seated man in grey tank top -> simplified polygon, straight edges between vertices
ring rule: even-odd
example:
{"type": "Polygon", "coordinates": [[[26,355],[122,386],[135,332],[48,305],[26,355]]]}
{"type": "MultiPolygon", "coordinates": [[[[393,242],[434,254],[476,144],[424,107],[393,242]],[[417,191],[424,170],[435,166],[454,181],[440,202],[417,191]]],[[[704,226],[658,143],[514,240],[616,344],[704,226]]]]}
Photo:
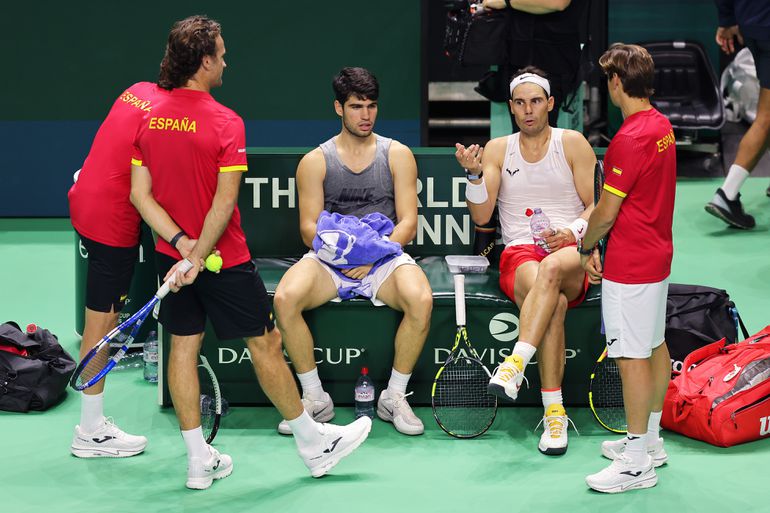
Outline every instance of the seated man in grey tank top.
{"type": "MultiPolygon", "coordinates": [[[[317,221],[322,211],[360,217],[375,213],[385,215],[395,226],[388,239],[404,247],[415,238],[417,225],[416,161],[409,148],[398,142],[376,135],[373,130],[377,114],[378,82],[370,72],[362,68],[343,68],[333,81],[335,110],[342,122],[341,132],[304,156],[298,167],[296,177],[299,200],[300,230],[303,241],[310,249],[317,232],[317,221]]],[[[412,411],[406,399],[408,382],[428,334],[432,309],[432,293],[427,277],[406,252],[373,269],[373,263],[335,273],[312,249],[285,273],[276,290],[274,306],[286,349],[298,375],[302,389],[305,408],[318,422],[328,422],[334,415],[332,398],[324,391],[316,368],[313,337],[301,313],[339,298],[339,290],[364,282],[371,293],[370,300],[376,305],[385,305],[405,313],[395,336],[395,355],[391,377],[377,404],[377,416],[392,423],[399,432],[409,435],[418,435],[424,432],[423,423],[412,411]]],[[[283,421],[277,428],[281,434],[292,434],[289,426],[283,421]]]]}
{"type": "Polygon", "coordinates": [[[569,419],[563,406],[561,386],[565,363],[565,343],[564,322],[566,310],[582,301],[588,286],[586,274],[581,266],[575,243],[584,236],[588,218],[593,208],[593,176],[596,158],[588,142],[579,132],[549,127],[548,113],[553,107],[550,85],[543,71],[531,66],[518,71],[512,78],[510,108],[520,129],[519,133],[491,140],[486,147],[457,145],[456,159],[467,172],[466,199],[473,220],[478,226],[488,223],[496,204],[505,247],[500,262],[500,287],[520,308],[520,333],[511,355],[503,361],[490,381],[489,391],[507,400],[515,400],[524,378],[525,368],[536,352],[545,411],[542,423],[544,428],[538,447],[546,455],[564,455],[568,444],[567,431],[569,419]],[[551,226],[535,246],[527,212],[539,207],[549,217],[551,226]]]}

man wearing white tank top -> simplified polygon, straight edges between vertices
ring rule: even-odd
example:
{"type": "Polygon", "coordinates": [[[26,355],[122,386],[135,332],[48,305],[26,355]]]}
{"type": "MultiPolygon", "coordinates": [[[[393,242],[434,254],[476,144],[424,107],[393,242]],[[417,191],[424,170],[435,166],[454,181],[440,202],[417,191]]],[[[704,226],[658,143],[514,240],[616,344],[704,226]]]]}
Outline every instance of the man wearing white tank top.
{"type": "Polygon", "coordinates": [[[473,221],[478,225],[487,224],[497,204],[503,240],[506,246],[500,260],[500,287],[520,308],[520,335],[510,356],[503,361],[490,381],[489,392],[514,402],[523,381],[526,367],[537,351],[544,413],[542,422],[544,429],[538,447],[543,454],[560,455],[566,452],[568,443],[567,430],[569,420],[563,405],[561,386],[565,363],[565,345],[564,322],[566,311],[583,300],[589,283],[576,250],[576,242],[583,237],[589,215],[593,208],[593,176],[596,158],[588,142],[579,132],[549,127],[547,114],[553,107],[550,85],[543,71],[531,66],[518,71],[512,78],[510,107],[521,132],[491,140],[486,147],[457,145],[456,158],[467,174],[466,199],[473,221]],[[552,230],[544,236],[548,254],[538,254],[530,229],[527,211],[539,207],[550,217],[552,230]]]}

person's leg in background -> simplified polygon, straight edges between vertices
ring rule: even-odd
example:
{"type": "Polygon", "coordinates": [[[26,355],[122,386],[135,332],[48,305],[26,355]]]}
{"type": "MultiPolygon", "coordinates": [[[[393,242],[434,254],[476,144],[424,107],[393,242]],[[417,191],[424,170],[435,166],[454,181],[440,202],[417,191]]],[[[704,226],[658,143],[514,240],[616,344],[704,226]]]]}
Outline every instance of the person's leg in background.
{"type": "MultiPolygon", "coordinates": [[[[740,189],[746,180],[768,148],[768,140],[770,136],[770,40],[757,40],[745,38],[746,46],[750,49],[755,61],[757,73],[761,88],[757,108],[757,117],[741,140],[734,162],[730,167],[724,182],[717,190],[713,198],[705,207],[706,211],[732,226],[743,229],[752,229],[755,225],[755,219],[744,211],[740,198],[740,189]]],[[[770,196],[770,187],[766,193],[770,196]]]]}

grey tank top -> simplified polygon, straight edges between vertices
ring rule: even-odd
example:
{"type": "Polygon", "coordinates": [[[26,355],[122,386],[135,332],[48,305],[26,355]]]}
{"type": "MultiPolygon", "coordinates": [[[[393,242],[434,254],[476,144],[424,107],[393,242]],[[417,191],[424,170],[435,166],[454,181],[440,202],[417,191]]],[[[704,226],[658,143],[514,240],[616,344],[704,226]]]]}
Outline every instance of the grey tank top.
{"type": "Polygon", "coordinates": [[[359,173],[353,172],[341,161],[333,138],[320,145],[325,158],[326,172],[324,183],[324,209],[332,213],[339,213],[345,215],[353,215],[360,218],[370,213],[379,212],[397,223],[395,208],[393,179],[389,165],[388,153],[392,139],[382,137],[375,134],[376,140],[376,149],[374,161],[359,173]]]}

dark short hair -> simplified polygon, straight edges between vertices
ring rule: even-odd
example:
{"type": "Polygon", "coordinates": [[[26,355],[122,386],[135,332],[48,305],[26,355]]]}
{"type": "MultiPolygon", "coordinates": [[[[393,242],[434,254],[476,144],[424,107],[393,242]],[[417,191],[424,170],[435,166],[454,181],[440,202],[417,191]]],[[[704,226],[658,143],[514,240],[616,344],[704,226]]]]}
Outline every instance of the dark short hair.
{"type": "MultiPolygon", "coordinates": [[[[521,75],[529,73],[537,75],[547,80],[550,87],[550,81],[546,72],[541,69],[537,67],[532,65],[528,65],[515,71],[513,75],[510,77],[509,84],[516,78],[521,75]]],[[[548,93],[545,94],[548,96],[548,93]]]]}
{"type": "Polygon", "coordinates": [[[198,70],[205,56],[212,56],[216,54],[216,39],[221,33],[221,26],[218,22],[201,15],[196,15],[184,19],[175,23],[169,34],[165,54],[161,63],[158,83],[160,87],[168,90],[183,86],[198,70]]]}
{"type": "Polygon", "coordinates": [[[379,85],[377,79],[371,72],[364,68],[360,67],[344,67],[333,79],[332,84],[336,99],[340,104],[344,104],[351,96],[355,96],[361,99],[376,101],[379,95],[379,85]]]}
{"type": "Polygon", "coordinates": [[[648,98],[654,94],[654,62],[648,51],[642,46],[630,44],[614,43],[600,58],[598,63],[609,79],[614,75],[618,76],[623,86],[623,90],[631,97],[640,98],[648,98]]]}

